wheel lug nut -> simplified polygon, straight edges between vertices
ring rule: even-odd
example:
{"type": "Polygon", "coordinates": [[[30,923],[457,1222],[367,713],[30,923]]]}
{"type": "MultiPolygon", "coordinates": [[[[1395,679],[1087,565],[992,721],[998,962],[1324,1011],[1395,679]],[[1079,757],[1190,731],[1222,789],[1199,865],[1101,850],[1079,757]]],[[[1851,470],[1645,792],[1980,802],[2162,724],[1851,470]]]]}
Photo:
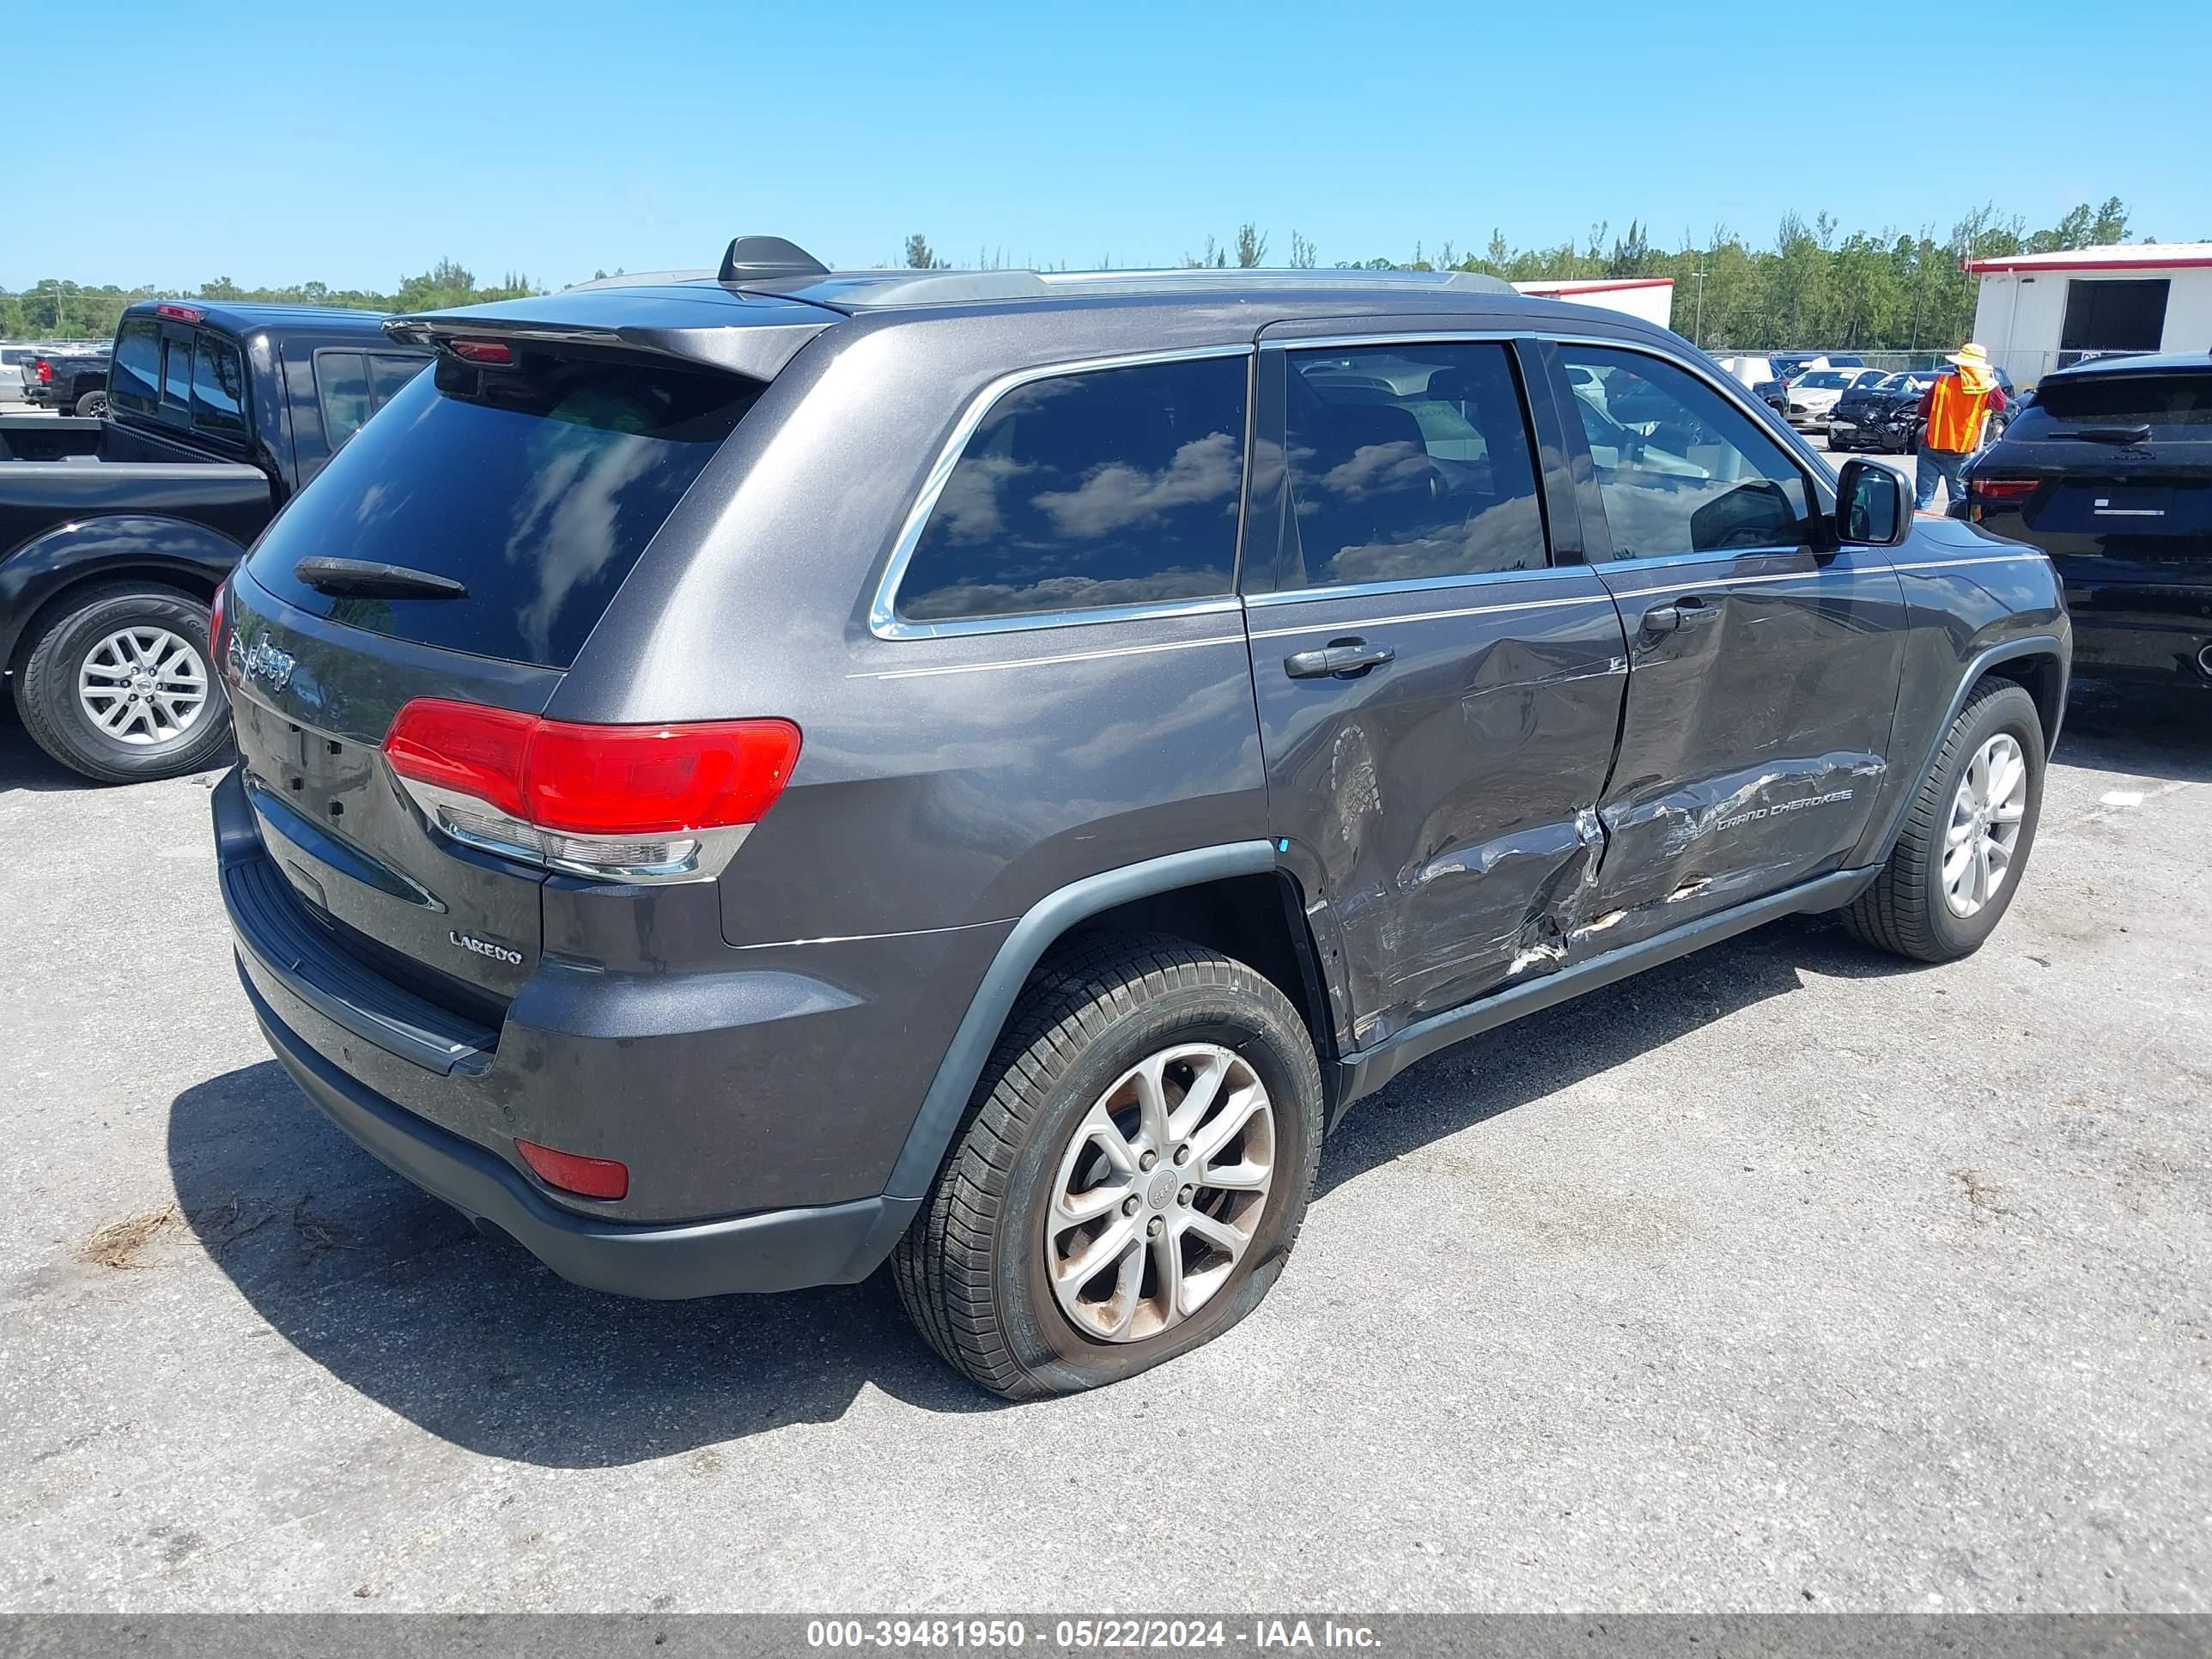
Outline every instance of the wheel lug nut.
{"type": "Polygon", "coordinates": [[[1157,1154],[1150,1150],[1141,1154],[1139,1161],[1140,1170],[1148,1171],[1154,1168],[1158,1161],[1157,1154]]]}
{"type": "Polygon", "coordinates": [[[1123,1202],[1122,1212],[1127,1216],[1135,1216],[1141,1207],[1141,1200],[1133,1194],[1123,1202]]]}
{"type": "Polygon", "coordinates": [[[1174,1155],[1174,1161],[1178,1166],[1188,1163],[1191,1156],[1191,1150],[1188,1143],[1176,1147],[1174,1155]]]}
{"type": "Polygon", "coordinates": [[[1194,1187],[1186,1186],[1182,1188],[1179,1196],[1179,1202],[1186,1206],[1191,1204],[1194,1196],[1194,1187]]]}
{"type": "Polygon", "coordinates": [[[1147,1237],[1158,1237],[1164,1231],[1164,1221],[1159,1217],[1154,1217],[1147,1225],[1147,1237]]]}

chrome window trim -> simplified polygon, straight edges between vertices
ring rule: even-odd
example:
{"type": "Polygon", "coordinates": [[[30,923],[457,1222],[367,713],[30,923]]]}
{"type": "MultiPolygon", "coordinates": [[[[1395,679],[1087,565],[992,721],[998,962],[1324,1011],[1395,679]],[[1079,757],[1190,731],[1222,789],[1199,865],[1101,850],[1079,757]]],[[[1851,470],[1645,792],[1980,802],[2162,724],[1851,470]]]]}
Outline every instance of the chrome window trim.
{"type": "Polygon", "coordinates": [[[1249,638],[1256,641],[1304,634],[1339,632],[1349,629],[1391,626],[1477,616],[1588,605],[1612,605],[1614,595],[1601,591],[1555,598],[1538,599],[1426,611],[1395,613],[1367,618],[1311,621],[1283,627],[1249,629],[1249,638]]]}
{"type": "Polygon", "coordinates": [[[1246,596],[1243,602],[1248,609],[1261,609],[1287,604],[1310,604],[1331,599],[1381,596],[1423,591],[1442,591],[1521,582],[1554,581],[1560,578],[1577,576],[1596,580],[1596,567],[1581,564],[1535,566],[1513,569],[1467,573],[1453,576],[1411,578],[1352,584],[1313,586],[1246,596]]]}
{"type": "MultiPolygon", "coordinates": [[[[1106,356],[1033,365],[998,376],[973,395],[954,423],[903,522],[869,609],[869,632],[884,641],[939,638],[1024,631],[1080,624],[1197,614],[1236,608],[1237,546],[1232,543],[1228,592],[1194,599],[924,622],[901,620],[896,612],[898,589],[933,510],[975,432],[994,404],[1008,392],[1038,380],[1109,369],[1218,358],[1252,359],[1256,347],[1246,343],[1106,356]]],[[[1249,459],[1253,415],[1248,375],[1246,430],[1239,438],[1249,459]]],[[[1239,538],[1243,504],[1240,485],[1239,538]]]]}

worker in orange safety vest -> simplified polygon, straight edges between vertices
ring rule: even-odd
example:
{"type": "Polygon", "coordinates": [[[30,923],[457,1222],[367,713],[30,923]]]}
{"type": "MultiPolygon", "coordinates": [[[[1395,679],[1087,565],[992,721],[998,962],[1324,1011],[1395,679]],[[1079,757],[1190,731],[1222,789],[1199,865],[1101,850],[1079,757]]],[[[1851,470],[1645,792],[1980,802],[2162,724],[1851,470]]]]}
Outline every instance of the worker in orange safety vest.
{"type": "Polygon", "coordinates": [[[1957,372],[1939,376],[1923,396],[1917,415],[1923,424],[1916,470],[1917,507],[1921,512],[1930,509],[1939,479],[1947,484],[1950,507],[1960,508],[1965,500],[1964,467],[1982,441],[1988,416],[2007,408],[2007,400],[1981,344],[1969,343],[1948,358],[1957,372]]]}

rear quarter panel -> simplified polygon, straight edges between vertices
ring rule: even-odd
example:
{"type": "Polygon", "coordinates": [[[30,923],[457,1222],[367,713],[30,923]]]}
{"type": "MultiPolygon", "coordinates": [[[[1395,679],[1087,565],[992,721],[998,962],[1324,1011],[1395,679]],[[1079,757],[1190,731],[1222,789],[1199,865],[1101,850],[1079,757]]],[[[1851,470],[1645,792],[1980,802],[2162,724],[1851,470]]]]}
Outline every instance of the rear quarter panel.
{"type": "Polygon", "coordinates": [[[801,726],[805,744],[791,784],[721,878],[725,933],[737,945],[1004,922],[1067,882],[1154,856],[1265,834],[1265,781],[1241,611],[1232,599],[1209,613],[921,639],[883,639],[870,632],[867,608],[903,520],[963,407],[999,374],[1033,364],[1224,343],[1224,324],[1206,309],[1151,319],[1139,338],[1111,309],[1068,310],[1041,331],[1034,308],[1018,319],[984,311],[916,326],[856,319],[807,346],[767,392],[642,558],[547,710],[558,718],[616,720],[784,716],[801,726]]]}

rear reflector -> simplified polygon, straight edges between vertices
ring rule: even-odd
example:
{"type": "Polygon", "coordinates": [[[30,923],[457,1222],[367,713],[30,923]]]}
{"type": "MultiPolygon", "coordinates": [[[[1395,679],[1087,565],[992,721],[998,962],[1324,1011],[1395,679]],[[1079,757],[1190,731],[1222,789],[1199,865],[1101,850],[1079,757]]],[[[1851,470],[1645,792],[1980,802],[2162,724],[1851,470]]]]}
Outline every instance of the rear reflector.
{"type": "Polygon", "coordinates": [[[468,339],[454,339],[447,343],[454,356],[471,362],[491,365],[509,365],[514,361],[512,347],[504,342],[468,339]]]}
{"type": "Polygon", "coordinates": [[[603,1200],[620,1200],[627,1194],[629,1182],[628,1168],[622,1162],[563,1152],[518,1137],[515,1146],[527,1164],[546,1185],[582,1196],[603,1200]]]}
{"type": "Polygon", "coordinates": [[[2021,500],[2033,494],[2041,481],[2033,478],[1975,477],[1969,481],[1970,495],[1983,500],[1991,501],[2010,501],[2021,500]]]}
{"type": "Polygon", "coordinates": [[[577,873],[631,880],[672,880],[714,875],[783,790],[800,750],[800,730],[787,720],[764,719],[651,726],[585,725],[442,699],[418,699],[401,708],[382,745],[388,763],[434,823],[454,837],[577,873]]]}

